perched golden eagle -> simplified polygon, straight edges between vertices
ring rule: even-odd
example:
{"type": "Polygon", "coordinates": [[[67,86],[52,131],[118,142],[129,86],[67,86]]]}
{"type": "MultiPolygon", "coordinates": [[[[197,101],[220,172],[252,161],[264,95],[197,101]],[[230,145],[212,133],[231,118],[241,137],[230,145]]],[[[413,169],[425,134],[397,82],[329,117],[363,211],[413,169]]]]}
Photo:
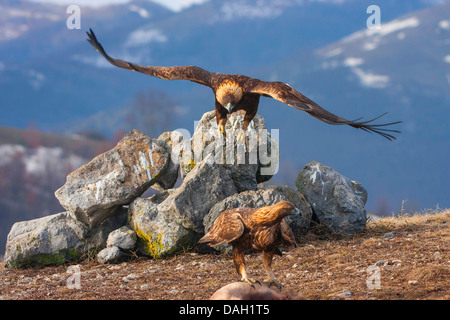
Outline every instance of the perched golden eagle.
{"type": "Polygon", "coordinates": [[[264,282],[268,282],[269,286],[273,284],[281,287],[281,285],[275,280],[271,265],[274,254],[282,255],[277,246],[296,246],[295,238],[292,231],[289,226],[283,218],[289,215],[297,215],[301,212],[291,202],[285,201],[281,201],[274,205],[257,209],[249,208],[238,208],[227,210],[221,213],[215,221],[209,230],[199,241],[199,243],[207,243],[211,246],[215,246],[226,243],[232,244],[232,251],[233,263],[236,270],[241,276],[241,280],[251,284],[258,282],[248,278],[245,267],[244,253],[252,248],[263,252],[263,263],[268,277],[264,282]]]}
{"type": "Polygon", "coordinates": [[[299,110],[303,111],[320,120],[333,125],[348,125],[369,132],[374,132],[389,140],[396,139],[391,133],[401,133],[397,130],[387,129],[386,126],[397,124],[402,121],[380,124],[371,123],[385,114],[368,121],[358,122],[361,118],[351,121],[332,114],[288,85],[282,82],[268,82],[241,75],[213,73],[195,66],[176,66],[172,67],[144,66],[113,58],[108,55],[98,41],[92,29],[87,34],[89,38],[88,42],[112,64],[118,67],[139,72],[167,80],[189,80],[210,87],[215,95],[215,103],[216,119],[220,136],[225,136],[225,126],[228,114],[241,110],[245,110],[244,122],[238,136],[240,142],[244,141],[246,131],[250,122],[257,113],[260,96],[273,98],[299,110]]]}

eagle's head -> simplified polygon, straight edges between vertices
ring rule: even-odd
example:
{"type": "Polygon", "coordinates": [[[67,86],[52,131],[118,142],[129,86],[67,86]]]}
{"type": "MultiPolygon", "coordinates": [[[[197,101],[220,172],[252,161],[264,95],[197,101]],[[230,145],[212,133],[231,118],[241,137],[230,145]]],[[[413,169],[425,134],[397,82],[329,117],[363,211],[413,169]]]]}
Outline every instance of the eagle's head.
{"type": "Polygon", "coordinates": [[[283,218],[289,215],[296,215],[300,214],[300,209],[296,208],[294,204],[288,201],[281,201],[276,204],[272,206],[272,210],[277,217],[279,218],[283,218]]]}
{"type": "Polygon", "coordinates": [[[274,205],[267,207],[263,207],[256,211],[254,215],[254,219],[260,224],[270,225],[281,221],[285,217],[291,215],[300,215],[300,209],[296,208],[294,204],[288,201],[280,201],[274,205]]]}
{"type": "Polygon", "coordinates": [[[236,81],[228,80],[223,82],[222,82],[216,91],[216,98],[219,103],[230,113],[231,113],[233,109],[236,105],[242,99],[243,95],[243,90],[236,81]]]}

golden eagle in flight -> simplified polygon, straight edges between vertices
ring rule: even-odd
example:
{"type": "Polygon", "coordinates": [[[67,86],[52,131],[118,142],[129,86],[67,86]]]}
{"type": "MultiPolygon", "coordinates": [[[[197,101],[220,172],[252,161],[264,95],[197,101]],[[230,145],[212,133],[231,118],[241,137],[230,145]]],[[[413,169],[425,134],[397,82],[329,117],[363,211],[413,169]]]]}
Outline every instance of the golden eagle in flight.
{"type": "Polygon", "coordinates": [[[263,264],[268,277],[265,281],[270,285],[274,285],[281,287],[280,283],[275,280],[271,265],[274,254],[282,255],[277,246],[296,246],[295,238],[292,231],[289,226],[283,218],[289,215],[297,215],[301,212],[291,202],[285,201],[281,201],[274,205],[257,209],[251,208],[237,208],[223,211],[214,222],[210,229],[199,241],[199,243],[207,243],[211,246],[215,246],[226,243],[232,244],[232,251],[233,263],[237,273],[241,275],[241,280],[252,285],[257,282],[248,277],[245,268],[244,253],[252,248],[263,252],[263,264]]]}
{"type": "Polygon", "coordinates": [[[400,121],[382,124],[372,124],[372,122],[385,114],[371,120],[358,122],[361,118],[351,121],[335,115],[322,108],[314,102],[283,82],[268,82],[241,75],[213,73],[195,66],[176,66],[172,67],[150,66],[144,66],[110,57],[98,41],[92,29],[87,33],[89,43],[113,65],[125,69],[139,72],[167,80],[189,80],[210,87],[215,95],[215,105],[216,119],[220,136],[225,136],[225,126],[228,114],[241,110],[245,110],[244,121],[242,127],[238,135],[238,139],[241,143],[245,138],[245,133],[249,124],[257,113],[259,102],[261,96],[273,98],[299,110],[303,111],[320,120],[333,125],[348,125],[369,132],[374,132],[389,140],[396,139],[391,133],[400,133],[400,131],[386,128],[388,126],[401,123],[400,121]]]}

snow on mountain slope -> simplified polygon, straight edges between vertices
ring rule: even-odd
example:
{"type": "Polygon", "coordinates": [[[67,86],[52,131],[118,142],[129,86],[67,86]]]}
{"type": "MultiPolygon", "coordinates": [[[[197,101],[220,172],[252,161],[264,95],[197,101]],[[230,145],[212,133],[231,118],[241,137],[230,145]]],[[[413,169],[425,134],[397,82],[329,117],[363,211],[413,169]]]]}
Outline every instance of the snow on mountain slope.
{"type": "Polygon", "coordinates": [[[31,152],[27,152],[24,157],[24,161],[26,172],[37,177],[41,177],[49,174],[48,171],[50,170],[60,178],[65,178],[66,173],[72,169],[76,169],[88,161],[74,154],[65,154],[63,149],[59,147],[50,148],[48,147],[40,147],[31,152]]]}
{"type": "Polygon", "coordinates": [[[17,164],[17,162],[21,162],[24,166],[23,176],[31,175],[38,179],[39,179],[52,175],[54,179],[64,181],[66,174],[72,170],[79,167],[88,161],[87,160],[71,152],[67,152],[61,147],[53,147],[39,146],[35,148],[25,147],[23,145],[15,144],[0,144],[0,169],[4,169],[17,164]]]}
{"type": "MultiPolygon", "coordinates": [[[[434,202],[446,207],[450,205],[447,195],[450,191],[446,182],[450,177],[449,163],[450,133],[447,120],[450,116],[450,58],[450,29],[447,24],[450,2],[404,15],[391,21],[382,21],[381,30],[363,29],[318,50],[311,56],[305,56],[302,60],[294,58],[278,67],[290,83],[328,110],[340,115],[355,118],[363,115],[367,120],[385,112],[390,112],[379,123],[400,120],[404,122],[396,127],[403,132],[398,135],[398,140],[391,145],[381,144],[358,133],[352,135],[352,142],[361,139],[361,143],[343,145],[339,139],[328,145],[334,138],[334,128],[325,127],[313,132],[324,148],[335,155],[309,153],[309,157],[322,158],[324,162],[331,161],[344,171],[357,172],[361,183],[367,183],[369,195],[368,207],[376,208],[378,199],[383,193],[390,203],[398,207],[402,199],[417,207],[432,207],[434,202]],[[363,164],[360,169],[351,164],[353,155],[358,155],[358,164],[363,164]]],[[[315,146],[302,141],[303,145],[308,144],[308,150],[314,150],[315,146]]],[[[295,123],[285,123],[286,127],[291,127],[295,123]]],[[[309,131],[302,124],[302,132],[309,131]]]]}
{"type": "Polygon", "coordinates": [[[416,13],[382,24],[380,29],[368,29],[357,32],[317,52],[323,58],[322,67],[326,69],[341,67],[348,67],[359,81],[361,85],[376,88],[386,88],[388,84],[393,87],[400,85],[405,86],[412,84],[419,85],[424,85],[444,90],[448,84],[447,75],[450,71],[450,66],[445,63],[450,61],[450,29],[447,25],[447,17],[450,10],[450,3],[416,13]],[[360,62],[355,66],[355,60],[360,62]]]}
{"type": "Polygon", "coordinates": [[[47,23],[53,23],[62,20],[62,18],[53,7],[47,9],[38,5],[32,5],[28,8],[20,6],[12,6],[5,4],[0,4],[0,43],[16,39],[32,31],[32,25],[38,27],[47,23]]]}
{"type": "Polygon", "coordinates": [[[277,2],[275,6],[273,1],[267,0],[265,1],[232,1],[224,2],[220,9],[218,13],[211,18],[211,21],[230,21],[236,19],[252,19],[271,18],[276,17],[282,14],[284,10],[290,3],[286,1],[277,2]]]}
{"type": "Polygon", "coordinates": [[[150,0],[168,8],[172,10],[173,11],[178,12],[190,7],[195,4],[195,5],[202,4],[209,1],[210,0],[171,0],[169,1],[165,0],[150,0]]]}
{"type": "Polygon", "coordinates": [[[147,45],[153,42],[167,42],[168,38],[161,30],[155,29],[146,29],[140,28],[130,33],[126,42],[125,46],[140,46],[147,45]]]}
{"type": "Polygon", "coordinates": [[[342,42],[347,43],[366,38],[372,41],[371,43],[365,43],[363,48],[366,50],[372,50],[376,48],[382,37],[395,32],[406,29],[418,27],[421,24],[418,18],[413,16],[400,20],[396,20],[380,25],[380,27],[376,28],[359,31],[343,39],[342,42]]]}

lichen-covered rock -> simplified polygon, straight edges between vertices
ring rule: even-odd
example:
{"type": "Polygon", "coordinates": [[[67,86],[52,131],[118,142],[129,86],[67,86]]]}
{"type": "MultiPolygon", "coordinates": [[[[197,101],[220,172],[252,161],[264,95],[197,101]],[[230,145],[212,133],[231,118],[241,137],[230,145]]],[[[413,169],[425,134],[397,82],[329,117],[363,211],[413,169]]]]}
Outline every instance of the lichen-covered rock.
{"type": "Polygon", "coordinates": [[[164,142],[153,140],[141,132],[134,130],[129,133],[112,149],[96,157],[91,161],[69,174],[66,183],[54,193],[61,204],[65,209],[74,214],[77,219],[91,226],[97,225],[107,218],[120,206],[127,204],[147,190],[149,186],[157,182],[160,176],[167,169],[169,156],[164,147],[164,142]]]}
{"type": "Polygon", "coordinates": [[[185,150],[180,164],[181,176],[184,178],[195,166],[199,162],[208,155],[213,155],[215,162],[224,166],[230,170],[235,184],[239,192],[247,190],[253,190],[257,189],[257,184],[263,182],[268,181],[278,169],[279,153],[278,146],[272,138],[261,115],[257,114],[248,128],[248,135],[245,144],[239,143],[236,138],[243,121],[243,112],[237,112],[230,115],[225,128],[226,132],[226,139],[220,138],[218,134],[215,111],[211,111],[204,114],[198,124],[191,140],[190,150],[185,150]]]}
{"type": "Polygon", "coordinates": [[[195,244],[203,233],[203,219],[214,204],[237,192],[237,190],[231,177],[231,173],[223,167],[210,161],[211,156],[208,156],[187,175],[182,185],[177,189],[165,191],[164,193],[145,199],[138,198],[131,203],[129,207],[128,221],[130,227],[135,230],[138,237],[138,247],[141,252],[156,258],[167,256],[195,244]]]}
{"type": "Polygon", "coordinates": [[[79,221],[67,212],[60,213],[37,219],[15,223],[8,234],[4,261],[7,266],[15,268],[42,266],[53,264],[61,264],[71,260],[77,260],[84,254],[90,250],[104,247],[106,244],[107,235],[113,230],[126,223],[126,211],[120,209],[114,218],[110,219],[104,223],[95,228],[91,228],[85,224],[79,221]]]}
{"type": "Polygon", "coordinates": [[[298,191],[304,195],[313,208],[315,214],[321,224],[329,228],[331,231],[349,235],[352,235],[363,230],[366,224],[367,219],[365,207],[367,199],[367,192],[358,182],[350,180],[329,167],[323,165],[314,161],[304,167],[297,177],[296,184],[298,191]]]}
{"type": "MultiPolygon", "coordinates": [[[[300,241],[302,237],[306,234],[309,229],[312,216],[312,208],[306,200],[305,197],[296,191],[286,186],[271,186],[256,190],[252,190],[246,191],[230,196],[213,206],[209,213],[205,216],[204,221],[205,232],[207,232],[219,215],[226,210],[241,207],[258,208],[273,205],[281,201],[291,201],[296,207],[300,209],[301,215],[289,217],[284,218],[291,228],[297,241],[300,241]]],[[[219,251],[229,251],[232,247],[228,245],[221,245],[216,247],[219,251]]]]}
{"type": "Polygon", "coordinates": [[[129,209],[129,225],[136,233],[138,238],[137,247],[140,253],[150,256],[157,259],[169,256],[174,253],[192,245],[198,238],[195,232],[189,229],[184,228],[176,217],[171,217],[168,213],[159,211],[157,205],[152,202],[151,198],[147,199],[138,198],[131,203],[129,209]]]}
{"type": "Polygon", "coordinates": [[[125,226],[115,230],[109,234],[107,241],[107,247],[111,247],[115,246],[121,249],[125,250],[129,250],[134,249],[137,239],[136,232],[125,226]]]}

